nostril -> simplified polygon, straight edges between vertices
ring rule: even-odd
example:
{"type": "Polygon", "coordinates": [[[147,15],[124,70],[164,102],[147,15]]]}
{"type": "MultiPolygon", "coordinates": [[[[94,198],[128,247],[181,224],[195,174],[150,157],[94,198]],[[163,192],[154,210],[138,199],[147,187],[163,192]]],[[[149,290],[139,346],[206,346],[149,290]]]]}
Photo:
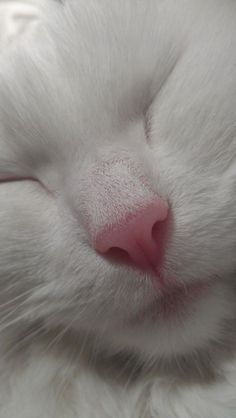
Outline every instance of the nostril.
{"type": "Polygon", "coordinates": [[[159,242],[161,237],[163,236],[163,232],[165,231],[166,227],[166,222],[162,221],[160,222],[155,222],[152,228],[151,233],[152,240],[156,241],[154,242],[159,242]]]}
{"type": "Polygon", "coordinates": [[[129,265],[133,262],[132,261],[127,251],[122,249],[122,248],[117,247],[113,247],[109,249],[106,254],[106,257],[110,262],[120,264],[125,264],[129,265]]]}

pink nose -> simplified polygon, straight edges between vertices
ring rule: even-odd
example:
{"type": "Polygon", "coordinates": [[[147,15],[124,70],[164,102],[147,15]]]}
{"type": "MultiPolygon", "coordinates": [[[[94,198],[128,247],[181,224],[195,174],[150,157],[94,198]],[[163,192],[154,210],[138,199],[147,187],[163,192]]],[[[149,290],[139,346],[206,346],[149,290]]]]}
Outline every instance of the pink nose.
{"type": "Polygon", "coordinates": [[[127,254],[131,262],[137,267],[145,271],[154,270],[156,271],[161,261],[163,250],[163,234],[162,232],[165,227],[165,221],[168,215],[168,205],[166,201],[158,197],[154,201],[138,209],[126,214],[125,218],[115,224],[107,225],[101,232],[97,234],[94,244],[95,249],[102,254],[107,255],[113,250],[117,251],[121,250],[127,254]]]}

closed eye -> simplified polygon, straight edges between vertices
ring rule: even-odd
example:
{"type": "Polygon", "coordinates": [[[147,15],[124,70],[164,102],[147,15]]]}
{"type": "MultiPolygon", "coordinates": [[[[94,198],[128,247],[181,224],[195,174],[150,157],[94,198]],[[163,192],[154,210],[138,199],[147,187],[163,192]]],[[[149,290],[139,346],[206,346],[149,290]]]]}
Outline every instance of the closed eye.
{"type": "Polygon", "coordinates": [[[147,112],[144,118],[144,127],[146,139],[149,144],[150,142],[151,125],[152,120],[151,122],[151,117],[150,112],[147,112]]]}
{"type": "Polygon", "coordinates": [[[48,194],[52,195],[52,192],[38,179],[33,177],[19,176],[10,176],[6,177],[0,177],[0,187],[1,185],[2,184],[18,182],[23,182],[27,181],[28,182],[32,182],[36,183],[44,189],[48,194]]]}
{"type": "Polygon", "coordinates": [[[3,183],[15,182],[24,181],[30,181],[39,182],[38,180],[32,177],[14,177],[8,176],[10,177],[5,177],[1,178],[0,176],[0,184],[3,183]]]}

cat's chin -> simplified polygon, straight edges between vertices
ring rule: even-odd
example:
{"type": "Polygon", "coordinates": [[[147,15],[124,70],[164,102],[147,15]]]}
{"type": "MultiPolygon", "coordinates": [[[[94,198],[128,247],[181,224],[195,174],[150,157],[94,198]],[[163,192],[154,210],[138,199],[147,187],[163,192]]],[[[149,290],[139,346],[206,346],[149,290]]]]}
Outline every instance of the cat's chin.
{"type": "Polygon", "coordinates": [[[141,323],[153,323],[165,321],[171,321],[181,319],[183,320],[188,313],[189,309],[191,310],[193,305],[197,303],[198,300],[207,295],[213,285],[212,280],[205,281],[196,281],[190,284],[175,284],[174,286],[170,286],[166,288],[150,303],[145,306],[128,322],[134,326],[141,323]]]}
{"type": "Polygon", "coordinates": [[[185,287],[185,291],[183,293],[183,287],[177,287],[148,305],[144,306],[137,314],[128,318],[122,325],[116,324],[108,333],[108,344],[111,344],[114,349],[127,349],[148,358],[154,358],[169,359],[203,350],[224,339],[225,335],[225,324],[232,319],[233,307],[233,301],[227,288],[220,284],[212,283],[210,280],[206,282],[196,282],[185,287]],[[222,304],[222,294],[227,302],[222,304]]]}

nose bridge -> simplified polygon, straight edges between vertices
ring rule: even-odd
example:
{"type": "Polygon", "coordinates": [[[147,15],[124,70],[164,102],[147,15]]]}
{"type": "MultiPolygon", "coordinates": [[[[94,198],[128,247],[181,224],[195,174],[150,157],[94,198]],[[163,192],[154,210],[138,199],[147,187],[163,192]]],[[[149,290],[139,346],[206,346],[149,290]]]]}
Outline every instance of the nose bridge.
{"type": "Polygon", "coordinates": [[[86,213],[87,222],[92,245],[96,240],[97,235],[106,230],[114,225],[121,224],[124,220],[134,216],[136,212],[141,210],[145,206],[152,203],[156,196],[145,174],[141,164],[127,157],[107,159],[99,162],[93,166],[88,175],[88,195],[86,213]]]}

